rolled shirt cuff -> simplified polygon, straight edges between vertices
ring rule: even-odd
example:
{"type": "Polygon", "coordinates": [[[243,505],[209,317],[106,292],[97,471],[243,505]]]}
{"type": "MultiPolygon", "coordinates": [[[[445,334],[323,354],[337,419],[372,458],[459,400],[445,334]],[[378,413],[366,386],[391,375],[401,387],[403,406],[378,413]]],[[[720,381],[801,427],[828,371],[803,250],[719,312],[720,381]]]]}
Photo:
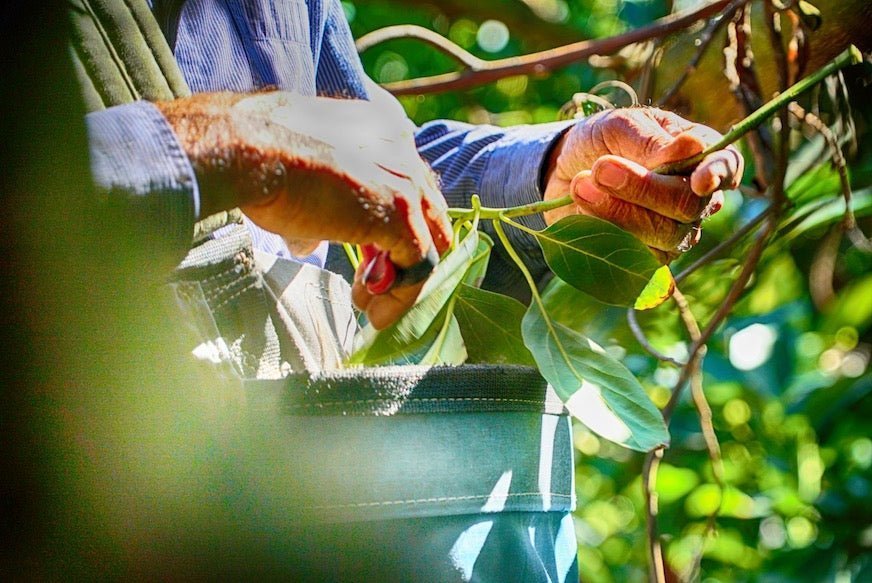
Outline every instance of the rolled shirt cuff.
{"type": "MultiPolygon", "coordinates": [[[[485,169],[480,180],[480,194],[483,206],[512,207],[542,201],[542,180],[549,153],[559,138],[576,122],[565,121],[511,128],[504,136],[490,145],[491,152],[485,169]]],[[[527,265],[544,267],[541,252],[533,237],[516,228],[506,228],[506,235],[527,265]]],[[[535,230],[545,229],[544,219],[541,213],[517,218],[517,221],[535,230]]]]}
{"type": "Polygon", "coordinates": [[[190,245],[193,224],[200,214],[199,193],[193,168],[169,124],[157,108],[149,102],[140,101],[90,113],[86,117],[90,146],[92,173],[97,187],[107,195],[110,204],[129,205],[136,218],[148,220],[161,236],[186,248],[190,245]]]}

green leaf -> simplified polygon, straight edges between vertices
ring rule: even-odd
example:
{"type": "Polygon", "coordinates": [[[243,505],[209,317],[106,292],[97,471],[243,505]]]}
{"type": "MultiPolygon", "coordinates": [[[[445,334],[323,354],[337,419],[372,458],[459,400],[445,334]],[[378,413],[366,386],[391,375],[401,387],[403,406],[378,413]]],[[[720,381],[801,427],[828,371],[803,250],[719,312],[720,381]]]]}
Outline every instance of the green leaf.
{"type": "Polygon", "coordinates": [[[489,258],[494,243],[490,236],[483,232],[479,232],[478,235],[480,239],[472,263],[463,279],[464,283],[474,287],[480,287],[485,276],[489,262],[489,258]]]}
{"type": "Polygon", "coordinates": [[[546,287],[542,295],[542,299],[548,310],[549,317],[569,328],[580,332],[597,342],[605,342],[609,339],[617,337],[626,326],[626,311],[622,308],[604,305],[589,295],[582,292],[555,276],[546,287]]]}
{"type": "Polygon", "coordinates": [[[535,362],[528,349],[524,346],[521,335],[521,324],[526,308],[518,301],[503,295],[475,288],[462,283],[458,292],[455,312],[471,363],[496,363],[535,366],[535,362]]]}
{"type": "Polygon", "coordinates": [[[457,319],[454,314],[449,314],[447,318],[442,318],[442,326],[436,338],[424,356],[420,359],[419,364],[426,365],[461,365],[467,360],[467,351],[457,319]]]}
{"type": "MultiPolygon", "coordinates": [[[[360,332],[361,344],[349,359],[349,364],[372,365],[387,362],[405,353],[413,354],[408,347],[420,346],[422,339],[426,339],[431,333],[434,340],[444,320],[436,317],[441,313],[472,264],[479,241],[478,231],[471,231],[460,244],[439,263],[424,285],[417,301],[398,321],[384,330],[378,331],[368,325],[360,332]],[[435,323],[437,332],[432,330],[435,323]]],[[[410,363],[415,361],[405,360],[410,363]]]]}
{"type": "MultiPolygon", "coordinates": [[[[831,191],[833,198],[823,201],[817,201],[800,206],[788,214],[779,230],[779,234],[788,243],[804,233],[844,219],[845,203],[844,198],[831,191]]],[[[872,214],[872,187],[868,187],[853,193],[853,209],[856,217],[863,217],[872,214]]]]}
{"type": "Polygon", "coordinates": [[[609,222],[593,217],[582,215],[574,215],[562,219],[536,235],[548,264],[554,273],[569,284],[607,304],[625,306],[632,306],[660,265],[646,246],[631,235],[609,222]]]}
{"type": "Polygon", "coordinates": [[[810,202],[825,196],[832,196],[840,192],[841,187],[837,170],[831,164],[818,164],[797,178],[787,189],[785,193],[788,198],[798,204],[810,202]]]}
{"type": "Polygon", "coordinates": [[[669,435],[660,412],[647,395],[641,385],[628,369],[611,357],[598,345],[581,334],[558,323],[547,320],[538,304],[534,302],[524,317],[522,325],[524,341],[537,362],[540,372],[561,398],[571,414],[596,433],[613,442],[638,451],[648,451],[668,443],[669,435]]]}
{"type": "Polygon", "coordinates": [[[464,363],[468,355],[453,314],[449,314],[449,305],[445,305],[436,316],[430,325],[420,337],[406,344],[391,342],[375,342],[365,354],[359,356],[364,359],[361,363],[370,366],[383,366],[397,364],[441,364],[458,365],[464,363]]]}
{"type": "Polygon", "coordinates": [[[872,324],[872,278],[872,274],[852,282],[839,292],[835,299],[827,306],[824,312],[823,329],[833,333],[843,326],[849,326],[855,328],[862,333],[872,324]]]}
{"type": "Polygon", "coordinates": [[[668,266],[664,265],[657,269],[649,282],[635,301],[634,308],[637,310],[645,310],[657,307],[669,298],[672,294],[675,288],[675,282],[668,266]]]}

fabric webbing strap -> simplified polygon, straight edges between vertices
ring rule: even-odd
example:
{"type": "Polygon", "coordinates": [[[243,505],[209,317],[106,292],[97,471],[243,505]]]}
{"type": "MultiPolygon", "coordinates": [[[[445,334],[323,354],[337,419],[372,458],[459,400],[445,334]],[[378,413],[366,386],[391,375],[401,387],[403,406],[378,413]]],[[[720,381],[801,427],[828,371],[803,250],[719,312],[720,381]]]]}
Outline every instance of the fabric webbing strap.
{"type": "Polygon", "coordinates": [[[467,365],[460,367],[395,366],[339,370],[312,375],[294,375],[282,380],[246,380],[247,402],[252,406],[269,403],[292,415],[353,416],[383,416],[433,413],[520,412],[561,414],[565,411],[560,400],[535,369],[521,366],[491,365],[467,365]]]}
{"type": "Polygon", "coordinates": [[[68,0],[68,9],[73,35],[72,56],[83,87],[87,109],[93,111],[142,99],[151,101],[166,100],[190,95],[190,91],[159,26],[145,0],[68,0]]]}

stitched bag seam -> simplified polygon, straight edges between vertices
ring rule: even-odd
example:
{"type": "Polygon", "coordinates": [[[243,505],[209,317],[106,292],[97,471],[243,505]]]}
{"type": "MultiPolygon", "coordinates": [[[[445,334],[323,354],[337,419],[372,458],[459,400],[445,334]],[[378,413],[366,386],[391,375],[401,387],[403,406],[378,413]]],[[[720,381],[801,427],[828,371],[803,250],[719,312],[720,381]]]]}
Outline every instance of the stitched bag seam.
{"type": "Polygon", "coordinates": [[[528,492],[524,493],[514,493],[502,496],[496,496],[489,494],[457,496],[450,496],[374,502],[365,502],[306,506],[306,508],[315,510],[324,509],[357,508],[426,504],[459,501],[486,500],[491,500],[498,499],[509,500],[513,498],[526,497],[542,497],[549,496],[568,500],[572,500],[573,496],[568,494],[550,492],[546,493],[540,492],[528,492]]]}

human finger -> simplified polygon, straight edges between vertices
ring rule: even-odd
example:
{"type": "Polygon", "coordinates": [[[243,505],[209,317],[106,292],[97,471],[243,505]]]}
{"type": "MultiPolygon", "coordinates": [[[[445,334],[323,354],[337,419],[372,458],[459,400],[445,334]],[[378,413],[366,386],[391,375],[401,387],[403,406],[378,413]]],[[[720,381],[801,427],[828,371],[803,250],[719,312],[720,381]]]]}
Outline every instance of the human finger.
{"type": "MultiPolygon", "coordinates": [[[[435,246],[431,230],[431,222],[425,216],[421,193],[409,179],[383,167],[379,166],[377,180],[393,193],[392,212],[382,218],[387,231],[380,237],[374,238],[372,242],[376,243],[380,249],[388,252],[393,263],[402,268],[411,268],[427,258],[435,246]],[[394,221],[398,222],[394,225],[390,225],[394,221]]],[[[379,225],[372,225],[373,231],[379,232],[379,225]]],[[[440,238],[444,237],[440,232],[440,238]]]]}
{"type": "MultiPolygon", "coordinates": [[[[687,158],[697,154],[704,149],[706,141],[694,124],[686,127],[685,131],[674,134],[666,129],[649,109],[614,109],[591,118],[582,128],[582,133],[587,136],[587,148],[597,152],[596,158],[604,154],[614,154],[638,162],[648,168],[653,168],[662,164],[687,158]]],[[[674,131],[678,126],[674,124],[667,126],[674,131]]]]}
{"type": "Polygon", "coordinates": [[[366,314],[367,318],[373,327],[379,330],[386,328],[398,320],[414,303],[425,282],[421,282],[411,285],[393,287],[384,294],[374,294],[369,291],[363,279],[364,266],[361,266],[356,273],[352,287],[352,300],[357,307],[366,314]]]}
{"type": "Polygon", "coordinates": [[[700,196],[706,196],[718,190],[731,189],[737,188],[741,180],[744,169],[744,159],[734,147],[731,146],[713,153],[708,156],[696,167],[691,175],[691,189],[700,196]]]}
{"type": "Polygon", "coordinates": [[[575,181],[571,184],[571,193],[581,212],[606,220],[631,233],[648,246],[664,251],[674,251],[684,249],[682,243],[692,228],[691,224],[683,223],[638,205],[619,199],[598,188],[593,178],[589,176],[575,181]]]}
{"type": "Polygon", "coordinates": [[[676,136],[686,131],[697,124],[671,111],[653,107],[645,110],[661,127],[671,135],[676,136]]]}
{"type": "Polygon", "coordinates": [[[691,188],[688,177],[659,175],[646,169],[642,165],[620,157],[610,155],[601,157],[592,167],[592,177],[597,187],[596,190],[584,189],[584,193],[593,194],[597,192],[605,192],[612,196],[627,202],[643,207],[680,222],[690,222],[698,218],[706,207],[708,200],[697,196],[691,188]]]}
{"type": "Polygon", "coordinates": [[[451,222],[448,213],[448,205],[440,190],[436,176],[422,160],[420,161],[421,173],[420,181],[421,187],[421,206],[423,215],[430,231],[430,234],[436,249],[440,255],[448,249],[451,243],[453,231],[451,222]]]}

